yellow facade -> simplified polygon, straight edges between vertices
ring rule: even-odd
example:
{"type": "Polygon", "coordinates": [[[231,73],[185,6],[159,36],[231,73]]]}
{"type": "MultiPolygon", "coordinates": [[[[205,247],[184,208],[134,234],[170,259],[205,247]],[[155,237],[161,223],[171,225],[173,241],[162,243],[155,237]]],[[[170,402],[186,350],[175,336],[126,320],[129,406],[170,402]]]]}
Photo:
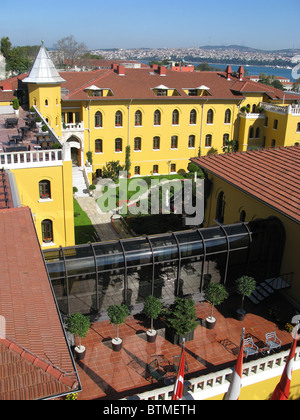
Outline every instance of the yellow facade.
{"type": "MultiPolygon", "coordinates": [[[[294,273],[293,279],[297,279],[300,275],[300,265],[298,255],[298,247],[294,245],[299,242],[300,232],[300,225],[290,219],[274,209],[245,193],[221,179],[209,173],[208,177],[211,181],[212,185],[211,192],[206,206],[204,224],[206,226],[211,226],[215,224],[218,196],[223,190],[225,199],[224,225],[240,222],[242,213],[245,212],[245,221],[250,221],[262,218],[266,219],[273,216],[278,218],[283,224],[286,234],[286,240],[282,262],[281,271],[282,274],[294,273]]],[[[286,291],[291,297],[299,302],[300,292],[300,284],[296,281],[292,281],[292,288],[286,291]]]]}
{"type": "Polygon", "coordinates": [[[74,233],[74,220],[72,184],[72,165],[71,161],[67,161],[58,166],[33,168],[13,169],[12,171],[15,177],[22,205],[30,207],[32,212],[38,237],[42,248],[52,248],[71,246],[75,244],[74,233]],[[52,240],[48,243],[44,242],[42,231],[42,222],[49,219],[52,223],[53,231],[52,240]],[[39,182],[48,181],[50,186],[50,198],[41,198],[39,182]]]}
{"type": "MultiPolygon", "coordinates": [[[[250,400],[259,401],[266,400],[270,400],[275,389],[281,378],[280,376],[265,380],[251,385],[246,386],[242,386],[239,399],[241,401],[250,400]]],[[[292,374],[292,379],[290,389],[290,393],[289,400],[298,400],[300,397],[300,370],[294,370],[292,374]]],[[[220,395],[207,399],[207,401],[212,400],[223,400],[226,394],[220,394],[220,395]]]]}
{"type": "Polygon", "coordinates": [[[61,94],[61,85],[50,85],[28,84],[29,100],[29,107],[36,106],[39,111],[59,137],[61,135],[61,94]]]}

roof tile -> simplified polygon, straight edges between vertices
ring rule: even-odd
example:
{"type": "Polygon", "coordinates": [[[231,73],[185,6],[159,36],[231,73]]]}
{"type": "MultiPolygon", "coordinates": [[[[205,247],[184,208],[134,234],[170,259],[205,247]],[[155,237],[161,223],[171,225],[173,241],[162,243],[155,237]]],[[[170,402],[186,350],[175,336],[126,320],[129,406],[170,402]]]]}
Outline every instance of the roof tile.
{"type": "Polygon", "coordinates": [[[289,147],[264,150],[233,153],[229,153],[192,159],[192,161],[204,169],[223,179],[247,193],[253,196],[299,223],[300,219],[300,146],[289,147]]]}

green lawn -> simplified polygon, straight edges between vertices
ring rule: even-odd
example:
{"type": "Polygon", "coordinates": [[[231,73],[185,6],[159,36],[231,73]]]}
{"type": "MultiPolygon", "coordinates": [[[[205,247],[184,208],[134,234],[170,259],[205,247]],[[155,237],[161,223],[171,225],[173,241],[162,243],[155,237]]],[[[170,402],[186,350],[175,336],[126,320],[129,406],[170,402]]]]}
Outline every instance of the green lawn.
{"type": "Polygon", "coordinates": [[[78,203],[76,199],[73,199],[74,203],[74,218],[75,240],[75,245],[84,244],[88,242],[93,242],[93,236],[95,232],[95,230],[89,218],[85,212],[82,209],[78,203]]]}

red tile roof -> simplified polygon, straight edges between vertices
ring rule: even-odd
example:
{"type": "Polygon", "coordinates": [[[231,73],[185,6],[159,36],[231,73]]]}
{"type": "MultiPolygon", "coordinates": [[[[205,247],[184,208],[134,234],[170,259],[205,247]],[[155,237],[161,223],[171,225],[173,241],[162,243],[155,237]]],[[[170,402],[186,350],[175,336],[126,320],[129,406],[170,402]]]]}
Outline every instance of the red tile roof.
{"type": "Polygon", "coordinates": [[[300,146],[298,146],[234,153],[229,153],[192,159],[192,161],[207,171],[219,177],[257,199],[297,222],[300,223],[300,146]]]}
{"type": "MultiPolygon", "coordinates": [[[[160,76],[159,72],[150,68],[134,69],[125,68],[125,76],[119,76],[114,70],[99,70],[91,72],[65,72],[60,75],[67,81],[62,85],[69,90],[69,94],[63,100],[103,100],[108,101],[118,99],[153,99],[158,100],[174,99],[174,97],[157,97],[153,91],[153,89],[162,83],[170,89],[175,89],[179,92],[180,96],[175,96],[176,100],[188,99],[190,100],[199,101],[199,97],[188,96],[183,89],[194,89],[202,85],[206,85],[209,89],[210,96],[206,96],[205,99],[225,99],[240,100],[244,98],[244,94],[248,92],[253,92],[266,93],[271,97],[283,99],[284,92],[273,87],[254,82],[247,80],[240,81],[236,78],[226,79],[225,73],[215,72],[200,72],[196,71],[187,73],[177,72],[167,69],[166,76],[160,76]],[[110,88],[115,96],[90,98],[84,89],[91,85],[95,85],[100,88],[110,88]]],[[[295,95],[286,93],[285,96],[286,100],[293,99],[299,99],[295,95]]]]}
{"type": "MultiPolygon", "coordinates": [[[[163,101],[167,99],[174,99],[174,97],[158,97],[154,94],[153,89],[162,83],[171,89],[175,89],[179,92],[180,96],[175,96],[176,100],[188,99],[195,101],[199,101],[199,97],[188,96],[183,89],[192,89],[204,85],[210,88],[209,92],[211,96],[206,96],[205,99],[212,100],[219,99],[221,100],[232,99],[242,100],[247,92],[251,93],[258,92],[262,94],[266,93],[271,99],[283,99],[284,95],[286,100],[296,100],[300,98],[291,93],[286,93],[273,87],[245,79],[241,81],[235,77],[231,77],[231,80],[227,80],[225,76],[225,72],[177,72],[167,69],[165,76],[160,76],[158,71],[149,67],[136,69],[128,68],[125,69],[125,76],[119,76],[113,69],[101,69],[93,71],[83,72],[61,72],[60,75],[66,82],[62,83],[62,87],[69,90],[69,94],[63,97],[63,101],[72,100],[101,100],[109,101],[117,99],[153,99],[163,101]],[[106,97],[89,97],[85,89],[91,85],[95,85],[100,88],[110,88],[113,92],[114,96],[106,97]]],[[[18,80],[23,80],[28,74],[24,74],[7,80],[0,83],[0,101],[8,100],[12,100],[14,91],[18,86],[18,80]],[[10,83],[13,88],[13,92],[3,92],[3,83],[10,83]]]]}
{"type": "Polygon", "coordinates": [[[30,385],[35,398],[42,398],[70,391],[77,381],[76,371],[63,330],[37,237],[29,207],[0,210],[0,314],[5,320],[5,340],[0,340],[1,349],[0,366],[0,399],[10,396],[15,392],[16,398],[23,388],[21,382],[18,387],[14,383],[15,373],[19,379],[20,369],[25,369],[30,378],[30,385]],[[16,372],[11,374],[11,381],[7,381],[1,374],[7,359],[11,364],[17,354],[21,355],[23,362],[16,372]],[[48,375],[47,384],[51,383],[50,394],[45,383],[35,382],[36,368],[42,369],[43,373],[48,375]],[[65,381],[70,376],[71,381],[65,381]],[[66,376],[63,372],[67,372],[66,376]]]}

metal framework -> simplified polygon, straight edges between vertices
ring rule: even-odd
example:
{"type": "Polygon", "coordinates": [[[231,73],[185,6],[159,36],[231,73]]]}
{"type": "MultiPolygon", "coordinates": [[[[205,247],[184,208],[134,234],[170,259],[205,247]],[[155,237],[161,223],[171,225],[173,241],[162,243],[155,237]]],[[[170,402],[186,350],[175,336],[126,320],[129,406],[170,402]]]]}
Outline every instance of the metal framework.
{"type": "MultiPolygon", "coordinates": [[[[168,290],[168,295],[179,296],[181,292],[182,282],[187,293],[203,292],[207,275],[216,277],[212,280],[226,284],[232,270],[236,273],[245,274],[250,266],[254,266],[251,255],[253,236],[257,234],[255,246],[266,245],[266,239],[263,233],[269,229],[264,229],[264,225],[255,222],[241,223],[217,226],[208,228],[183,231],[157,235],[126,239],[121,239],[117,241],[94,243],[72,247],[44,251],[44,255],[50,277],[58,298],[67,302],[67,307],[62,311],[69,315],[73,310],[70,306],[70,299],[79,299],[80,294],[87,296],[89,293],[94,296],[94,311],[98,312],[107,309],[108,303],[101,303],[110,292],[111,299],[115,299],[122,289],[122,301],[127,304],[130,300],[130,292],[135,288],[135,297],[133,305],[142,301],[144,296],[140,291],[142,282],[147,282],[147,290],[153,295],[168,290]],[[117,276],[119,283],[117,288],[110,289],[113,276],[117,276]],[[157,291],[158,276],[164,276],[163,286],[157,291]],[[82,289],[75,291],[76,285],[80,289],[85,281],[88,287],[83,293],[82,289]],[[141,272],[142,267],[148,267],[149,277],[145,278],[145,271],[141,272]],[[182,269],[188,267],[194,272],[192,276],[182,269]]],[[[259,264],[263,263],[260,258],[259,264]]]]}

